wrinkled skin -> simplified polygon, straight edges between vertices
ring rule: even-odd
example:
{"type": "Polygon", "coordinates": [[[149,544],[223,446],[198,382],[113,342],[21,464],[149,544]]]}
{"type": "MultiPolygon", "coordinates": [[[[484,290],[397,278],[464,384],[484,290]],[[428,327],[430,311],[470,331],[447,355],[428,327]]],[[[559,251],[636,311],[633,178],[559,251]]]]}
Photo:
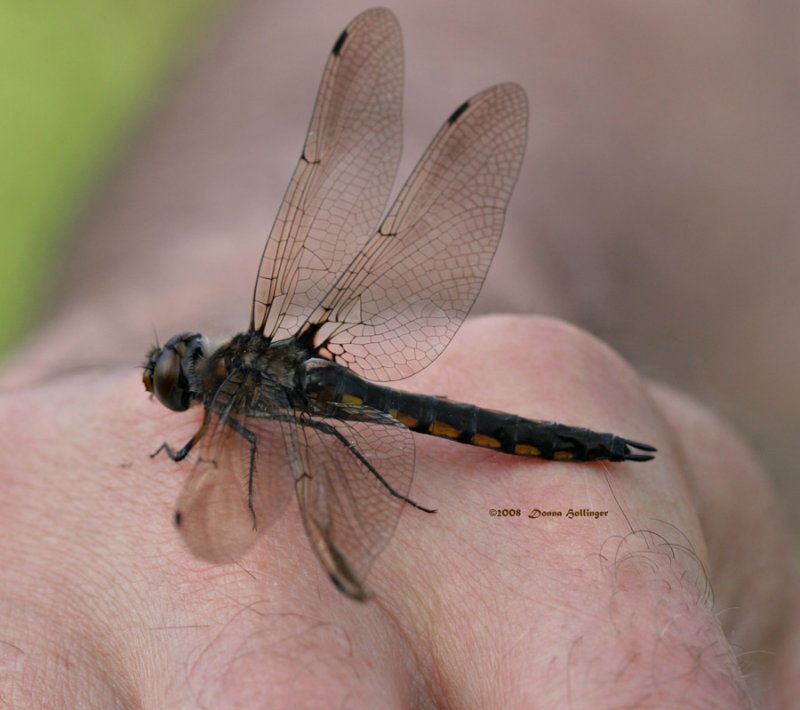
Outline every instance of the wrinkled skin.
{"type": "Polygon", "coordinates": [[[311,705],[387,706],[448,704],[454,707],[679,705],[747,707],[748,694],[777,702],[790,696],[797,641],[796,573],[769,481],[739,439],[712,414],[673,391],[642,382],[616,354],[593,338],[569,326],[548,319],[498,317],[468,321],[444,356],[405,386],[523,413],[608,428],[658,445],[660,454],[652,463],[571,465],[523,460],[419,436],[413,497],[440,510],[435,516],[405,509],[395,536],[367,579],[375,596],[365,605],[347,600],[330,585],[307,546],[294,504],[238,565],[215,567],[191,559],[172,525],[171,509],[189,466],[147,457],[165,437],[179,444],[199,422],[199,410],[172,414],[142,394],[138,372],[91,370],[4,394],[0,409],[7,445],[1,470],[2,698],[9,706],[142,704],[146,706],[283,706],[299,698],[311,705]],[[566,512],[570,507],[609,512],[600,518],[527,518],[531,509],[566,512]],[[491,508],[521,508],[520,518],[491,517],[491,508]]]}
{"type": "MultiPolygon", "coordinates": [[[[800,694],[800,615],[796,566],[771,482],[738,435],[705,408],[673,390],[642,380],[601,342],[555,320],[504,317],[469,321],[437,362],[401,387],[622,434],[659,446],[658,459],[648,464],[574,466],[517,459],[419,436],[413,499],[439,509],[435,517],[406,508],[394,538],[366,579],[374,598],[365,605],[347,600],[331,587],[308,547],[294,503],[239,565],[212,567],[189,556],[172,524],[173,505],[192,464],[147,457],[165,438],[177,447],[196,430],[201,412],[174,414],[145,397],[138,369],[156,325],[162,337],[209,324],[244,326],[258,254],[299,149],[316,79],[331,41],[357,8],[332,5],[313,23],[304,4],[248,4],[165,112],[156,117],[126,165],[79,229],[51,318],[5,365],[0,403],[0,706],[25,707],[441,706],[460,707],[788,707],[800,694]],[[531,509],[564,512],[571,507],[609,512],[602,518],[527,518],[531,509]],[[293,71],[260,53],[291,48],[293,71]],[[520,518],[491,517],[490,509],[521,509],[520,518]]],[[[531,3],[495,7],[504,53],[473,2],[454,26],[449,6],[406,3],[398,10],[409,48],[407,158],[414,160],[440,120],[474,90],[497,80],[522,80],[532,99],[531,142],[503,240],[485,291],[497,308],[564,312],[654,350],[653,362],[672,359],[763,406],[794,387],[796,331],[777,304],[797,304],[781,290],[795,240],[797,148],[782,123],[796,127],[792,72],[780,70],[780,46],[795,47],[786,2],[746,6],[629,6],[531,3]],[[751,366],[765,341],[789,367],[751,366]]],[[[789,395],[767,434],[791,421],[797,398],[789,395]]]]}

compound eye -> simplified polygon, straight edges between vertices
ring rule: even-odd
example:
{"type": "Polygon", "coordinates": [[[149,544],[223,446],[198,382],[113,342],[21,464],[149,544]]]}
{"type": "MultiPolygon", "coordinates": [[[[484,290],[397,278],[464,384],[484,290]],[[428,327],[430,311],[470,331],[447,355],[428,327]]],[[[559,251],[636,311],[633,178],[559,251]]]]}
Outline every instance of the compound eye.
{"type": "Polygon", "coordinates": [[[160,402],[165,406],[175,411],[185,411],[188,407],[188,397],[182,382],[181,359],[177,352],[170,348],[165,348],[158,357],[153,372],[153,391],[160,402]]]}

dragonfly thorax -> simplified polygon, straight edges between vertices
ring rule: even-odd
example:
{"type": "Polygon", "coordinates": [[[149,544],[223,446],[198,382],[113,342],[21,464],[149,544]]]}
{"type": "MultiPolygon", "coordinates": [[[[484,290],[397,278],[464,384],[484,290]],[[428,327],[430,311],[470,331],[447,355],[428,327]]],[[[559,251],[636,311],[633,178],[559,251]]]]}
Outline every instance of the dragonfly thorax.
{"type": "Polygon", "coordinates": [[[231,394],[235,392],[240,405],[262,401],[266,393],[277,390],[289,394],[297,391],[299,376],[302,366],[311,356],[310,352],[294,339],[274,341],[256,331],[248,331],[239,334],[215,348],[210,348],[194,363],[184,360],[192,396],[214,410],[227,407],[231,394]]]}

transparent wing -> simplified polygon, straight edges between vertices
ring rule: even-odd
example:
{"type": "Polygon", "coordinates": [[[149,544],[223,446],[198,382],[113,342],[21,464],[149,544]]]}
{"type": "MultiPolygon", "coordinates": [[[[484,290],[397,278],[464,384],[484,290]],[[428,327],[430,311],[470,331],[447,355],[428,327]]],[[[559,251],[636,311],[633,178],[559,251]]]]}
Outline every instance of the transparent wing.
{"type": "Polygon", "coordinates": [[[385,210],[400,156],[402,135],[401,116],[403,72],[403,51],[399,27],[392,12],[379,8],[366,11],[354,19],[337,40],[326,64],[302,155],[293,176],[262,255],[251,314],[251,328],[278,339],[295,333],[349,262],[368,239],[385,210]]]}
{"type": "Polygon", "coordinates": [[[228,563],[238,560],[252,545],[260,534],[279,518],[291,498],[291,468],[287,456],[287,438],[291,438],[292,426],[284,421],[263,417],[247,417],[235,406],[231,405],[219,415],[213,414],[206,434],[199,444],[197,460],[178,498],[175,517],[178,529],[189,550],[197,557],[213,563],[228,563]],[[251,489],[251,465],[253,476],[251,489]]]}
{"type": "Polygon", "coordinates": [[[244,394],[226,383],[225,404],[219,414],[212,414],[208,431],[198,446],[198,459],[180,494],[176,508],[176,522],[182,538],[193,555],[213,563],[230,563],[241,558],[261,534],[281,515],[290,497],[292,476],[304,524],[311,547],[334,583],[345,593],[359,600],[368,596],[362,581],[374,559],[390,541],[412,482],[414,467],[414,442],[410,431],[390,416],[369,408],[330,404],[330,416],[322,417],[291,409],[276,392],[261,392],[250,399],[250,416],[243,410],[244,394]]]}
{"type": "Polygon", "coordinates": [[[347,416],[349,410],[357,419],[345,420],[334,417],[304,417],[299,433],[301,464],[295,468],[295,487],[305,529],[313,550],[334,583],[342,591],[355,599],[364,599],[368,594],[362,582],[372,563],[392,537],[412,482],[414,466],[414,444],[411,432],[388,415],[363,407],[349,409],[346,405],[336,405],[341,414],[347,416]]]}
{"type": "Polygon", "coordinates": [[[527,100],[522,87],[508,83],[484,90],[459,107],[444,124],[413,172],[379,229],[339,278],[299,333],[321,353],[375,381],[405,378],[429,364],[446,347],[471,308],[485,278],[502,231],[505,213],[521,164],[527,137],[527,100]]]}

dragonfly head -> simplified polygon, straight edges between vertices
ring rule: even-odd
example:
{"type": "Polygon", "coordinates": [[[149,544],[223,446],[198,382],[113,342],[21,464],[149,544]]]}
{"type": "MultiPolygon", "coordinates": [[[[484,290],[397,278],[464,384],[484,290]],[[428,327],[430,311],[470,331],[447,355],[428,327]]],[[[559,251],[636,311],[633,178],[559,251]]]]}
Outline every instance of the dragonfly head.
{"type": "Polygon", "coordinates": [[[152,348],[143,367],[143,382],[146,390],[155,395],[161,404],[174,411],[185,411],[192,403],[191,377],[197,360],[203,353],[203,337],[198,333],[184,333],[172,337],[161,349],[157,346],[152,348]]]}

